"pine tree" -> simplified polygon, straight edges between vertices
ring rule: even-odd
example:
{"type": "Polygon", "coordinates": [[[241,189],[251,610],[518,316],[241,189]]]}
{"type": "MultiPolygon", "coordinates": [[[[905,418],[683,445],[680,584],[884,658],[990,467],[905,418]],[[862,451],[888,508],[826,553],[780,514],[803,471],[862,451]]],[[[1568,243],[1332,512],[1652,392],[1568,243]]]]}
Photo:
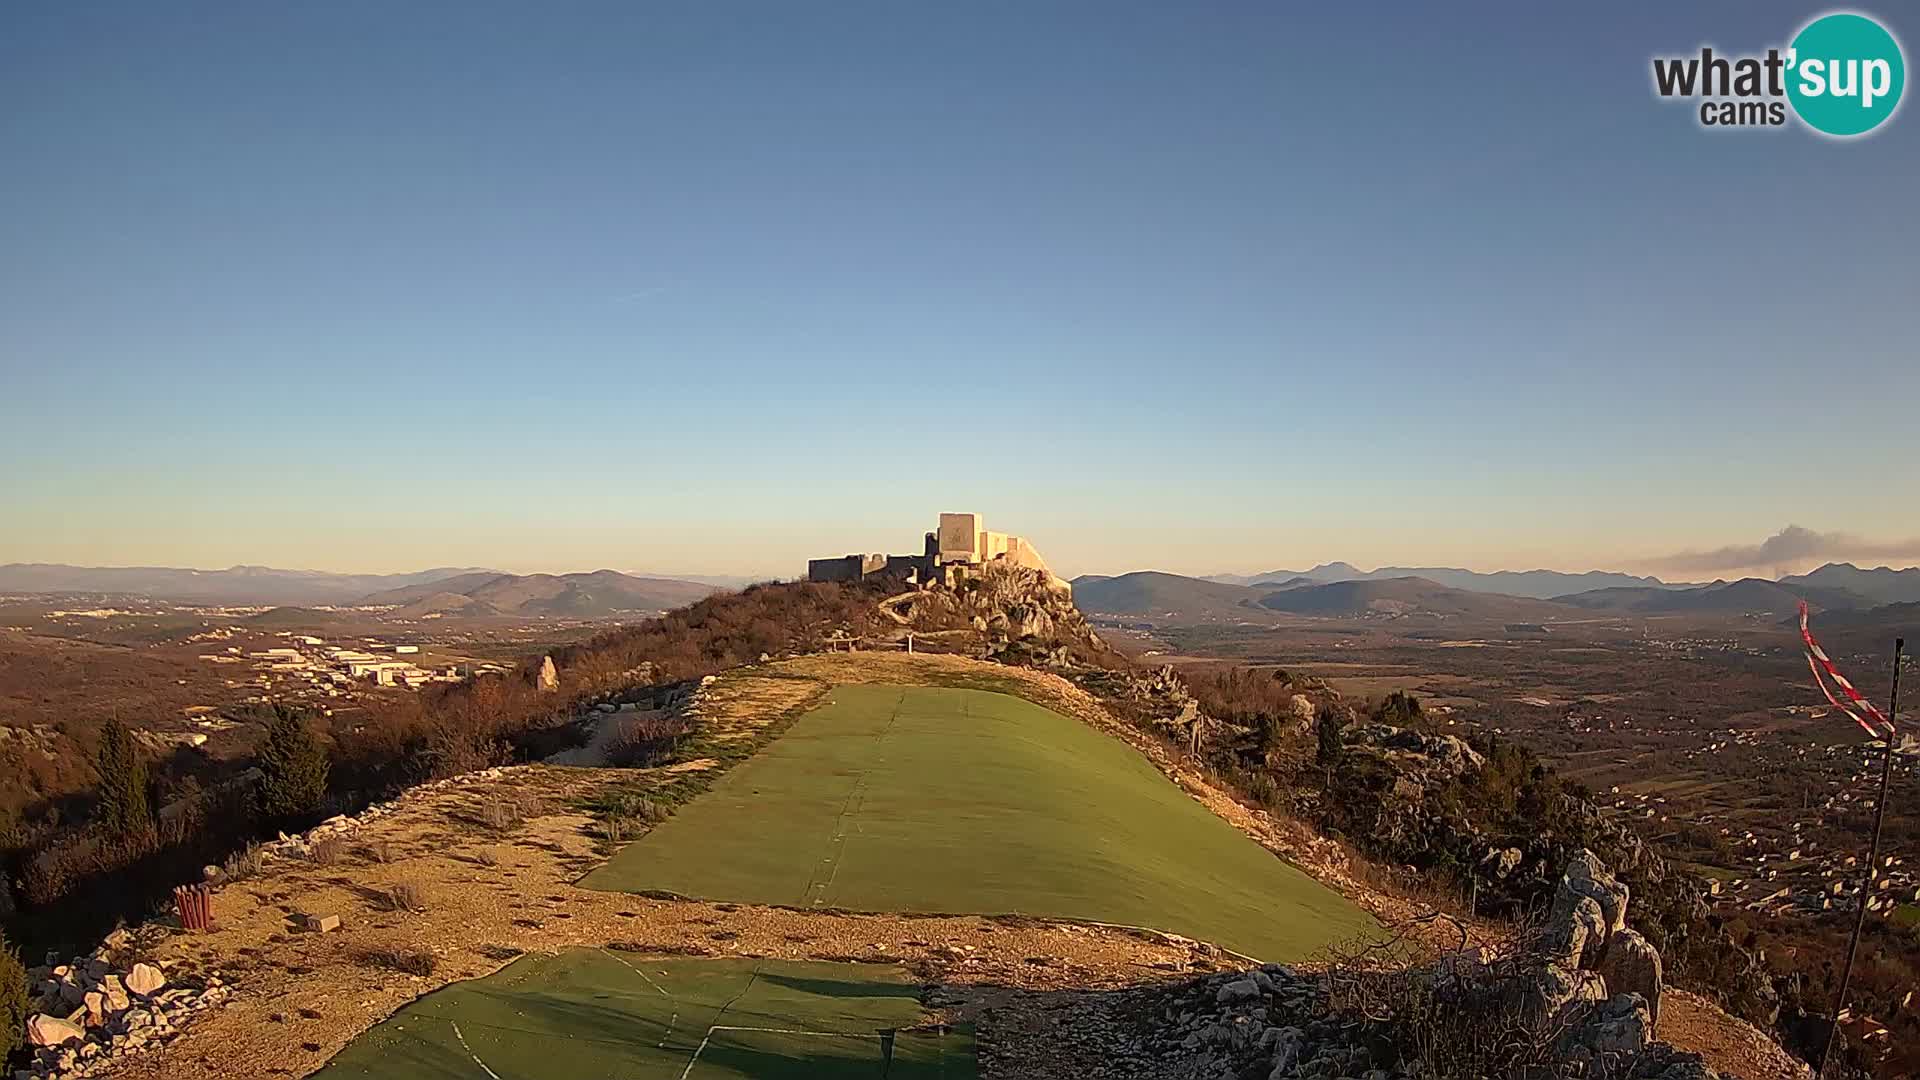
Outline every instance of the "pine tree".
{"type": "Polygon", "coordinates": [[[4,933],[0,931],[0,1061],[4,1059],[20,1046],[24,1038],[24,1028],[29,1017],[30,1003],[27,972],[17,952],[6,940],[4,933]]]}
{"type": "Polygon", "coordinates": [[[276,706],[274,719],[270,722],[266,739],[259,754],[259,765],[264,775],[259,788],[261,814],[271,822],[307,816],[317,810],[326,793],[330,766],[328,751],[314,734],[299,711],[276,706]]]}
{"type": "Polygon", "coordinates": [[[1317,720],[1317,736],[1318,740],[1317,759],[1321,765],[1330,768],[1339,764],[1345,750],[1344,735],[1347,719],[1345,710],[1331,705],[1322,707],[1317,720]]]}
{"type": "Polygon", "coordinates": [[[149,793],[149,778],[147,762],[129,731],[116,718],[105,724],[97,764],[100,779],[99,801],[95,819],[109,834],[117,838],[128,838],[146,833],[153,828],[153,816],[149,793]]]}

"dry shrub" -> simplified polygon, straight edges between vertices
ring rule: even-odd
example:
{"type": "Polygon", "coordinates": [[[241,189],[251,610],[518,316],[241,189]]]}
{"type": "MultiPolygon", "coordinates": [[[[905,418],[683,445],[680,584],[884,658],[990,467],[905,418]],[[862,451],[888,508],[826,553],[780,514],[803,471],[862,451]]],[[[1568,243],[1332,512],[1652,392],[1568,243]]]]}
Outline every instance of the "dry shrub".
{"type": "Polygon", "coordinates": [[[357,954],[356,959],[362,966],[393,971],[421,977],[430,976],[437,969],[437,957],[429,950],[396,946],[366,949],[357,954]]]}
{"type": "Polygon", "coordinates": [[[261,845],[256,843],[251,843],[229,855],[222,865],[222,882],[229,883],[243,881],[258,875],[264,867],[265,855],[261,845]]]}
{"type": "Polygon", "coordinates": [[[396,882],[378,891],[376,900],[383,909],[398,912],[417,913],[425,910],[424,890],[415,882],[396,882]]]}
{"type": "Polygon", "coordinates": [[[1545,961],[1533,932],[1521,930],[1477,957],[1461,952],[1437,964],[1433,961],[1431,928],[1440,920],[1453,925],[1460,933],[1459,945],[1467,943],[1465,929],[1449,916],[1433,915],[1404,924],[1387,941],[1359,944],[1335,953],[1328,965],[1329,1007],[1334,1014],[1371,1029],[1372,1038],[1395,1047],[1403,1070],[1410,1066],[1433,1080],[1526,1080],[1555,1074],[1554,1042],[1561,1032],[1550,1020],[1525,1014],[1525,991],[1545,961]]]}
{"type": "Polygon", "coordinates": [[[639,713],[616,713],[602,722],[614,725],[614,730],[605,745],[605,758],[612,767],[635,768],[656,765],[670,759],[681,741],[692,728],[685,717],[639,713]]]}
{"type": "Polygon", "coordinates": [[[311,843],[307,855],[307,860],[319,866],[330,866],[337,862],[344,856],[346,849],[346,842],[338,836],[326,836],[311,843]]]}
{"type": "Polygon", "coordinates": [[[646,796],[623,792],[613,797],[602,811],[599,824],[602,837],[609,843],[616,845],[643,834],[652,826],[666,819],[668,814],[665,808],[646,796]]]}
{"type": "Polygon", "coordinates": [[[492,793],[484,799],[477,813],[478,820],[485,827],[496,833],[504,834],[512,831],[524,824],[526,817],[526,807],[520,799],[509,793],[492,793]]]}
{"type": "Polygon", "coordinates": [[[493,736],[492,731],[458,727],[450,723],[442,723],[432,730],[417,757],[418,771],[426,780],[445,779],[483,770],[505,762],[509,756],[508,747],[493,736]]]}

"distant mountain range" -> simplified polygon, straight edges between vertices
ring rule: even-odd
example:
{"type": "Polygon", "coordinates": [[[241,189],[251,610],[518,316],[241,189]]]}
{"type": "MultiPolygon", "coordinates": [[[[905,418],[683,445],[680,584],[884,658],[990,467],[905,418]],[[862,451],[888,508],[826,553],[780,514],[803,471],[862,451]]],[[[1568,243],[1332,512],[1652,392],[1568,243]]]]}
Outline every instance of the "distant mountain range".
{"type": "Polygon", "coordinates": [[[1691,586],[1666,584],[1656,578],[1601,571],[1570,573],[1545,570],[1478,572],[1457,568],[1433,567],[1384,567],[1365,572],[1345,562],[1332,562],[1303,571],[1278,570],[1256,575],[1213,575],[1206,580],[1253,586],[1284,583],[1301,579],[1318,583],[1405,578],[1420,578],[1455,589],[1541,599],[1606,587],[1686,588],[1691,586]]]}
{"type": "Polygon", "coordinates": [[[1828,611],[1815,615],[1812,620],[1813,629],[1819,634],[1860,632],[1880,636],[1905,636],[1910,643],[1920,639],[1920,601],[1885,605],[1864,611],[1828,611]]]}
{"type": "Polygon", "coordinates": [[[605,569],[591,573],[515,575],[485,568],[441,568],[400,574],[352,574],[246,566],[215,570],[154,567],[103,568],[42,564],[0,564],[0,593],[134,595],[163,601],[244,605],[309,606],[401,605],[395,616],[443,613],[595,616],[625,610],[659,610],[677,607],[720,590],[715,585],[675,579],[636,577],[605,569]]]}
{"type": "Polygon", "coordinates": [[[1299,584],[1269,592],[1257,602],[1268,610],[1305,615],[1409,614],[1418,613],[1447,616],[1528,620],[1567,616],[1567,609],[1543,600],[1455,588],[1420,576],[1299,584]]]}
{"type": "Polygon", "coordinates": [[[1896,570],[1884,566],[1871,569],[1862,569],[1847,563],[1829,563],[1807,574],[1780,578],[1779,584],[1791,588],[1803,587],[1840,590],[1864,597],[1876,605],[1908,603],[1920,603],[1920,567],[1896,570]]]}
{"type": "Polygon", "coordinates": [[[595,617],[627,611],[657,611],[680,607],[718,591],[714,586],[678,580],[634,577],[607,569],[589,573],[517,575],[479,572],[386,590],[361,597],[357,603],[364,606],[396,605],[389,618],[416,618],[432,614],[445,616],[528,615],[595,617]]]}
{"type": "Polygon", "coordinates": [[[1340,562],[1297,573],[1283,571],[1255,576],[1252,584],[1147,571],[1115,576],[1089,575],[1074,580],[1076,602],[1085,610],[1102,614],[1157,617],[1184,621],[1257,618],[1264,612],[1317,616],[1416,614],[1530,621],[1589,617],[1587,613],[1791,615],[1802,600],[1825,612],[1870,611],[1920,594],[1920,570],[1862,570],[1847,564],[1830,564],[1812,572],[1775,582],[1752,578],[1703,584],[1669,584],[1652,579],[1600,572],[1569,574],[1550,571],[1478,573],[1458,569],[1394,574],[1390,568],[1366,573],[1340,562]],[[1573,582],[1574,588],[1542,597],[1536,593],[1557,582],[1573,582]],[[1522,592],[1500,592],[1497,587],[1526,589],[1522,592]]]}
{"type": "Polygon", "coordinates": [[[1637,588],[1604,588],[1556,598],[1557,602],[1589,609],[1641,613],[1680,613],[1695,612],[1786,615],[1795,613],[1802,599],[1819,608],[1845,610],[1871,608],[1872,600],[1847,590],[1791,585],[1750,578],[1683,589],[1637,588]]]}
{"type": "MultiPolygon", "coordinates": [[[[1701,583],[1668,583],[1657,578],[1602,571],[1571,573],[1545,570],[1481,572],[1443,567],[1384,567],[1366,572],[1344,562],[1331,562],[1303,571],[1278,570],[1256,575],[1212,575],[1201,580],[1258,587],[1300,583],[1301,579],[1317,583],[1416,577],[1454,588],[1538,599],[1550,599],[1611,588],[1681,591],[1710,587],[1701,583]]],[[[1804,590],[1831,590],[1828,595],[1840,600],[1849,593],[1871,605],[1920,601],[1920,567],[1897,570],[1885,567],[1863,569],[1847,563],[1829,563],[1807,574],[1782,577],[1776,584],[1798,593],[1804,590]]]]}
{"type": "Polygon", "coordinates": [[[495,572],[474,568],[439,568],[402,574],[347,574],[241,565],[219,570],[154,567],[82,567],[54,564],[13,564],[0,565],[0,592],[27,593],[84,593],[137,595],[162,600],[200,603],[300,605],[307,604],[350,604],[370,592],[435,582],[463,575],[495,572]]]}
{"type": "Polygon", "coordinates": [[[1073,580],[1076,604],[1084,610],[1100,614],[1162,618],[1185,621],[1254,620],[1274,614],[1337,616],[1424,614],[1526,620],[1580,615],[1575,609],[1540,600],[1458,589],[1419,577],[1318,582],[1299,574],[1286,582],[1249,586],[1156,572],[1139,572],[1115,577],[1084,577],[1073,580]]]}
{"type": "Polygon", "coordinates": [[[1112,577],[1089,575],[1072,580],[1076,605],[1085,611],[1116,615],[1178,614],[1190,618],[1246,617],[1265,592],[1248,586],[1187,577],[1155,571],[1143,571],[1112,577]]]}

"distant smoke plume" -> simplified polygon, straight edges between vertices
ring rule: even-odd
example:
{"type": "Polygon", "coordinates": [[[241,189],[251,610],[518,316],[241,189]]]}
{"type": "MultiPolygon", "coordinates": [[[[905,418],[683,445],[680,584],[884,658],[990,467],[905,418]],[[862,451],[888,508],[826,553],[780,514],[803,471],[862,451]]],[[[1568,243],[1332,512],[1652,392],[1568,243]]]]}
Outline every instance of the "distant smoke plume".
{"type": "Polygon", "coordinates": [[[1690,573],[1701,573],[1768,567],[1781,575],[1812,569],[1812,564],[1836,561],[1851,561],[1864,564],[1920,558],[1920,538],[1891,542],[1873,542],[1853,534],[1837,532],[1822,533],[1796,525],[1790,525],[1756,545],[1733,545],[1709,551],[1678,553],[1657,561],[1664,567],[1690,573]]]}

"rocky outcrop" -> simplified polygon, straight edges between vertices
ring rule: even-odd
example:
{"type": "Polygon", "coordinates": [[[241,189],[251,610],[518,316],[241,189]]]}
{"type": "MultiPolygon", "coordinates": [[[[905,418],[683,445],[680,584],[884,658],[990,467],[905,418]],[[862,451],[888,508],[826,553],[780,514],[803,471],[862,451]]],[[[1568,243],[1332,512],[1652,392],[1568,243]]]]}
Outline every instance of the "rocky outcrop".
{"type": "Polygon", "coordinates": [[[1643,936],[1629,928],[1612,935],[1595,970],[1613,991],[1637,994],[1647,1003],[1651,1020],[1657,1024],[1664,978],[1662,957],[1643,936]]]}
{"type": "Polygon", "coordinates": [[[1199,703],[1171,665],[1143,671],[1094,668],[1073,673],[1070,677],[1074,683],[1112,706],[1120,706],[1124,711],[1151,723],[1173,729],[1185,729],[1200,716],[1199,703]]]}
{"type": "Polygon", "coordinates": [[[1718,1080],[1700,1059],[1653,1041],[1661,991],[1658,953],[1627,926],[1628,891],[1592,853],[1582,851],[1566,864],[1548,922],[1532,944],[1499,957],[1479,948],[1443,957],[1434,964],[1402,971],[1339,967],[1314,975],[1275,965],[1215,975],[1163,991],[1156,1008],[1144,1010],[1155,1029],[1145,1043],[1162,1061],[1185,1054],[1179,1068],[1188,1076],[1265,1078],[1367,1077],[1382,1080],[1429,1076],[1438,1062],[1450,1069],[1570,1080],[1599,1077],[1641,1080],[1718,1080]]]}
{"type": "Polygon", "coordinates": [[[1423,732],[1382,723],[1368,723],[1349,727],[1345,733],[1346,744],[1376,747],[1388,757],[1418,771],[1438,773],[1450,780],[1485,767],[1485,759],[1462,739],[1456,736],[1423,732]]]}
{"type": "Polygon", "coordinates": [[[1565,980],[1579,1019],[1551,1039],[1552,1024],[1536,1027],[1537,1037],[1514,1029],[1501,1006],[1500,981],[1513,973],[1499,965],[1453,957],[1436,966],[1399,975],[1411,992],[1398,998],[1389,990],[1357,1008],[1358,994],[1347,984],[1389,978],[1347,971],[1307,974],[1278,964],[1218,974],[1163,989],[1131,1010],[1145,1029],[1131,1044],[1160,1068],[1151,1075],[1259,1078],[1263,1080],[1358,1077],[1374,1080],[1412,1080],[1433,1075],[1434,1060],[1443,1060],[1453,1068],[1497,1067],[1496,1035],[1508,1037],[1520,1072],[1547,1080],[1590,1080],[1599,1076],[1637,1080],[1720,1080],[1699,1058],[1651,1041],[1652,1020],[1644,1001],[1632,992],[1607,996],[1595,972],[1543,971],[1546,980],[1565,980]],[[1409,1023],[1428,1027],[1417,1032],[1402,1029],[1409,1023]]]}
{"type": "Polygon", "coordinates": [[[1560,1031],[1562,1054],[1572,1060],[1604,1064],[1611,1071],[1619,1060],[1637,1055],[1652,1042],[1664,982],[1659,954],[1644,937],[1626,927],[1630,890],[1590,851],[1582,850],[1567,862],[1539,939],[1538,968],[1523,994],[1528,1014],[1537,1022],[1560,1031]]]}

